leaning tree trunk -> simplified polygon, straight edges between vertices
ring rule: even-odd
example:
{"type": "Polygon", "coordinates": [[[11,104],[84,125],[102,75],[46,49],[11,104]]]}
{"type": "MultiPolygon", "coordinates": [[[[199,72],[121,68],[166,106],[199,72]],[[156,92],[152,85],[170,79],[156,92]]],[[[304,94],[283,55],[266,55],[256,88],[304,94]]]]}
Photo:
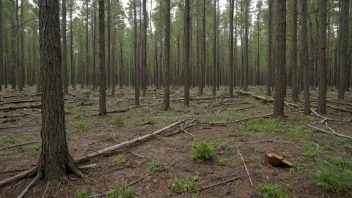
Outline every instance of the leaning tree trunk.
{"type": "Polygon", "coordinates": [[[326,0],[321,0],[319,12],[320,12],[320,16],[319,33],[320,31],[319,37],[320,35],[319,44],[319,70],[320,68],[319,74],[320,78],[319,79],[319,96],[318,101],[317,112],[324,114],[326,113],[326,100],[327,80],[327,67],[326,60],[327,62],[326,55],[326,29],[327,11],[326,0]]]}
{"type": "Polygon", "coordinates": [[[102,115],[106,115],[106,81],[105,62],[105,28],[104,23],[105,25],[104,18],[105,17],[104,10],[104,0],[99,0],[99,51],[100,71],[100,81],[99,100],[99,114],[102,115]]]}
{"type": "Polygon", "coordinates": [[[42,107],[41,111],[42,117],[42,126],[41,133],[42,141],[40,159],[39,163],[38,176],[47,180],[58,179],[66,176],[69,171],[72,171],[80,176],[83,176],[76,166],[72,158],[69,153],[66,138],[65,123],[64,104],[62,88],[61,69],[61,57],[59,9],[59,0],[53,0],[49,1],[39,1],[39,18],[41,66],[42,75],[41,79],[42,85],[42,107]]]}
{"type": "Polygon", "coordinates": [[[274,114],[275,117],[284,117],[284,104],[286,84],[285,70],[286,66],[286,0],[278,0],[276,6],[276,13],[277,21],[276,28],[277,26],[276,33],[276,52],[275,54],[276,58],[275,71],[275,91],[274,114]]]}

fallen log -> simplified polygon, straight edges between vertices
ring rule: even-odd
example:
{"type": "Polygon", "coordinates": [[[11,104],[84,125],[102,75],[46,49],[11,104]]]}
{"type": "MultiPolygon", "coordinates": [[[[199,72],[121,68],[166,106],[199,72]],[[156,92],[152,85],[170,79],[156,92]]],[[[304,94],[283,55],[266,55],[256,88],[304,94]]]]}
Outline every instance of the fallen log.
{"type": "Polygon", "coordinates": [[[8,111],[20,109],[35,108],[40,108],[41,106],[41,104],[34,104],[34,105],[18,106],[4,107],[0,108],[0,111],[8,111]]]}
{"type": "Polygon", "coordinates": [[[348,139],[352,139],[352,137],[350,136],[345,135],[338,133],[334,131],[335,132],[330,132],[326,130],[322,129],[318,127],[313,126],[309,124],[305,124],[308,126],[314,129],[315,129],[320,132],[334,135],[341,137],[348,138],[348,139]]]}
{"type": "Polygon", "coordinates": [[[39,142],[37,141],[30,141],[32,142],[27,142],[14,145],[6,147],[4,147],[0,148],[0,150],[3,150],[12,148],[21,146],[33,144],[39,142]]]}
{"type": "Polygon", "coordinates": [[[27,103],[32,102],[39,102],[42,100],[36,100],[31,99],[27,100],[23,100],[11,101],[7,101],[0,104],[0,105],[13,104],[27,103]]]}
{"type": "MultiPolygon", "coordinates": [[[[158,130],[154,132],[125,142],[109,147],[93,153],[80,157],[78,157],[74,158],[75,163],[78,164],[88,160],[95,157],[108,153],[117,149],[118,149],[130,146],[135,143],[147,140],[156,136],[173,127],[184,122],[185,122],[185,120],[181,120],[161,129],[158,130]]],[[[36,166],[19,174],[1,181],[0,182],[0,188],[10,183],[21,180],[22,179],[35,176],[38,170],[38,166],[36,166]]]]}

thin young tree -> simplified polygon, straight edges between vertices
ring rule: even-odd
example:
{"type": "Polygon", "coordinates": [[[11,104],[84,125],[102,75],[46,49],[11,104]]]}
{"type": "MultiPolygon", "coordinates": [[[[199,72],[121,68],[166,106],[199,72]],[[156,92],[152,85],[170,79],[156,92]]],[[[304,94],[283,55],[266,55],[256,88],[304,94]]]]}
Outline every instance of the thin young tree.
{"type": "Polygon", "coordinates": [[[92,39],[93,45],[93,61],[92,66],[93,64],[92,73],[92,79],[93,89],[96,89],[97,85],[96,68],[96,49],[97,51],[96,43],[96,39],[97,31],[96,33],[97,25],[96,8],[96,1],[98,0],[94,0],[93,5],[93,35],[92,39]]]}
{"type": "Polygon", "coordinates": [[[60,22],[59,17],[60,13],[59,8],[59,0],[39,0],[39,18],[40,40],[40,51],[41,57],[40,61],[41,69],[41,78],[42,90],[41,94],[42,98],[41,105],[42,123],[41,136],[42,138],[41,151],[37,176],[46,180],[50,180],[63,178],[70,171],[81,177],[85,177],[79,170],[69,152],[66,139],[66,134],[63,92],[61,74],[62,68],[60,30],[60,22]]]}
{"type": "Polygon", "coordinates": [[[292,95],[292,99],[293,101],[297,101],[298,99],[298,88],[297,69],[297,4],[298,6],[297,0],[293,0],[292,11],[292,31],[291,50],[291,67],[292,71],[291,72],[291,79],[292,95]]]}
{"type": "Polygon", "coordinates": [[[272,32],[273,24],[272,26],[273,6],[273,0],[268,0],[269,8],[268,26],[268,53],[267,70],[267,95],[270,96],[271,96],[272,78],[272,62],[273,64],[272,55],[272,32]]]}
{"type": "Polygon", "coordinates": [[[165,45],[165,61],[164,66],[165,64],[164,75],[164,98],[163,102],[162,109],[167,110],[170,108],[169,82],[169,78],[170,58],[170,25],[171,21],[170,16],[170,0],[165,0],[165,45]]]}
{"type": "Polygon", "coordinates": [[[107,27],[108,35],[107,33],[108,38],[107,43],[108,44],[107,49],[107,55],[108,53],[107,62],[107,85],[109,89],[112,81],[113,75],[111,71],[112,67],[111,60],[111,9],[110,0],[107,0],[107,19],[107,27]]]}
{"type": "Polygon", "coordinates": [[[62,42],[63,46],[62,53],[63,51],[62,58],[62,68],[63,82],[63,86],[64,94],[67,94],[68,92],[68,79],[67,60],[67,48],[66,29],[66,0],[62,0],[62,26],[61,24],[62,30],[62,42]]]}
{"type": "Polygon", "coordinates": [[[307,20],[308,16],[307,13],[307,9],[308,5],[307,0],[301,0],[301,50],[301,65],[303,66],[304,70],[304,102],[305,100],[304,108],[304,112],[307,116],[308,115],[310,114],[310,110],[309,91],[310,86],[309,79],[309,68],[308,53],[307,26],[307,20]]]}
{"type": "Polygon", "coordinates": [[[147,32],[148,24],[147,13],[146,4],[147,0],[143,0],[143,18],[142,41],[142,54],[141,58],[142,80],[142,84],[143,96],[145,96],[146,95],[147,73],[146,69],[147,65],[147,32]]]}
{"type": "Polygon", "coordinates": [[[319,27],[319,96],[318,101],[317,112],[320,113],[325,114],[326,112],[326,101],[327,81],[327,67],[326,60],[327,62],[326,53],[326,29],[327,13],[327,9],[326,0],[321,0],[319,11],[320,20],[319,27]]]}
{"type": "Polygon", "coordinates": [[[138,60],[137,55],[137,19],[137,9],[136,0],[134,0],[134,5],[133,3],[134,11],[134,25],[133,29],[134,39],[134,56],[135,74],[135,105],[139,105],[139,101],[140,87],[139,88],[140,82],[140,76],[138,60]]]}
{"type": "Polygon", "coordinates": [[[232,98],[233,96],[233,23],[234,5],[234,0],[229,0],[230,9],[229,14],[229,51],[229,75],[228,81],[229,87],[229,97],[232,98]]]}
{"type": "Polygon", "coordinates": [[[189,93],[191,77],[190,70],[190,30],[191,26],[190,11],[190,0],[185,0],[185,4],[184,29],[184,98],[185,96],[184,104],[185,106],[189,106],[189,93]]]}
{"type": "Polygon", "coordinates": [[[215,97],[216,95],[216,79],[217,61],[216,63],[217,57],[216,58],[217,52],[216,48],[217,40],[217,4],[217,0],[213,0],[214,2],[214,8],[213,12],[214,15],[213,20],[214,18],[213,25],[213,63],[212,80],[212,96],[215,97]]]}
{"type": "Polygon", "coordinates": [[[341,1],[340,5],[341,5],[340,27],[340,31],[339,44],[340,48],[339,52],[340,58],[340,77],[338,93],[338,99],[344,99],[346,88],[347,90],[348,86],[345,86],[350,82],[347,82],[348,78],[347,75],[349,75],[348,72],[348,28],[349,8],[349,0],[339,0],[341,1]]]}
{"type": "Polygon", "coordinates": [[[277,0],[276,5],[276,16],[277,20],[276,29],[276,48],[275,46],[276,51],[275,56],[276,56],[275,61],[276,59],[275,66],[275,92],[274,113],[274,117],[284,117],[284,104],[286,84],[285,70],[286,66],[286,0],[277,0]]]}
{"type": "Polygon", "coordinates": [[[257,10],[258,8],[257,17],[257,32],[257,62],[256,75],[255,79],[256,85],[260,85],[260,40],[261,28],[260,30],[261,17],[262,1],[260,0],[257,3],[257,10]]]}
{"type": "Polygon", "coordinates": [[[106,81],[105,60],[105,20],[104,22],[105,15],[104,4],[104,0],[99,0],[99,54],[100,74],[100,80],[99,101],[99,114],[102,115],[106,115],[106,81]]]}
{"type": "Polygon", "coordinates": [[[248,61],[249,55],[249,43],[248,39],[249,25],[249,14],[250,0],[246,0],[245,3],[245,19],[244,17],[245,23],[244,41],[244,76],[243,83],[244,81],[243,88],[246,92],[248,90],[248,86],[249,68],[249,59],[248,61]]]}

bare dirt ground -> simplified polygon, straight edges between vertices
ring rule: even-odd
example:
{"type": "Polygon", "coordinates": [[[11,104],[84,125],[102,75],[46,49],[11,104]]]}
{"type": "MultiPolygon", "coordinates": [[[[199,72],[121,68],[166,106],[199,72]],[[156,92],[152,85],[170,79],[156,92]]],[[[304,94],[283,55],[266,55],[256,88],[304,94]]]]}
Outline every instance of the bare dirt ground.
{"type": "MultiPolygon", "coordinates": [[[[132,185],[136,197],[257,197],[261,184],[279,184],[283,192],[296,197],[349,197],[348,192],[328,193],[315,185],[312,172],[326,156],[340,156],[351,161],[352,153],[352,139],[321,133],[305,125],[319,122],[322,118],[314,115],[306,116],[297,108],[285,106],[287,118],[283,119],[262,118],[239,122],[234,121],[248,117],[265,115],[273,112],[273,104],[236,93],[233,99],[228,99],[226,88],[221,86],[216,99],[191,100],[191,108],[184,108],[182,100],[176,100],[183,97],[183,91],[174,88],[171,94],[171,110],[162,112],[161,107],[163,90],[159,89],[149,88],[145,97],[141,96],[141,106],[134,107],[134,92],[132,88],[117,89],[115,97],[108,93],[107,102],[108,111],[119,110],[104,117],[97,116],[98,110],[98,91],[86,90],[70,90],[70,94],[65,97],[65,103],[67,138],[71,155],[77,157],[150,133],[182,119],[189,121],[198,118],[189,128],[173,135],[167,135],[180,128],[175,127],[154,138],[91,160],[78,166],[95,165],[89,168],[85,167],[81,170],[90,177],[82,181],[71,174],[67,180],[46,182],[42,181],[38,182],[27,192],[26,197],[76,197],[79,190],[86,189],[91,195],[104,195],[118,184],[125,185],[145,176],[149,175],[132,185]],[[192,146],[198,140],[206,140],[213,143],[216,148],[216,157],[211,162],[199,163],[190,157],[192,146]],[[263,164],[265,153],[270,151],[284,156],[294,164],[293,168],[268,167],[263,164]],[[170,191],[170,186],[176,178],[181,179],[194,177],[199,175],[199,180],[193,182],[193,190],[183,193],[174,193],[170,191]],[[159,158],[163,169],[153,173],[147,170],[149,162],[154,158],[159,158]],[[242,176],[233,181],[197,192],[200,188],[233,178],[242,176]],[[242,154],[254,185],[252,188],[236,145],[242,154]],[[118,163],[116,158],[122,154],[125,158],[125,163],[118,163]],[[221,165],[221,159],[227,162],[221,165]]],[[[39,158],[41,121],[40,108],[29,108],[28,105],[40,105],[40,95],[36,94],[35,87],[26,87],[22,95],[10,89],[0,92],[0,180],[13,176],[36,165],[39,158]],[[32,144],[7,148],[14,145],[28,142],[32,144]],[[1,108],[27,106],[21,109],[3,109],[1,108]],[[16,101],[25,101],[22,103],[12,103],[16,101]]],[[[352,92],[347,92],[346,101],[337,101],[337,91],[329,88],[328,93],[329,104],[327,117],[346,122],[328,121],[328,126],[341,134],[352,136],[352,92]],[[332,109],[337,107],[346,111],[332,109]]],[[[0,188],[0,198],[17,197],[32,180],[31,178],[0,188]]],[[[255,94],[264,96],[265,87],[251,87],[250,91],[255,94]]],[[[317,104],[317,92],[312,90],[312,106],[317,104]]],[[[193,98],[199,98],[196,87],[190,91],[193,98]]],[[[206,89],[205,94],[201,97],[210,97],[210,89],[206,89]]],[[[328,130],[324,124],[319,123],[313,125],[328,130]]],[[[303,109],[303,102],[298,103],[303,109]]],[[[290,95],[286,97],[289,102],[290,95]]]]}

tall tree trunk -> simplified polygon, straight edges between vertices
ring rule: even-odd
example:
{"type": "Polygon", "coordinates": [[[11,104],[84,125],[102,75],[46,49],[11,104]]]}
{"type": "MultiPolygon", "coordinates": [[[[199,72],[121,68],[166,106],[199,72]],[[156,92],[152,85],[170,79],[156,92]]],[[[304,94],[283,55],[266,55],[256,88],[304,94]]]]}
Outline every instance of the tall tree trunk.
{"type": "Polygon", "coordinates": [[[140,87],[139,89],[140,81],[140,77],[139,64],[137,60],[137,24],[137,10],[136,0],[134,0],[134,36],[134,55],[135,73],[135,105],[139,105],[139,99],[140,87]]]}
{"type": "Polygon", "coordinates": [[[89,13],[88,0],[86,0],[86,13],[87,11],[86,16],[86,71],[85,71],[86,88],[89,88],[89,64],[90,66],[89,61],[90,60],[89,53],[89,34],[88,30],[89,22],[89,13]]]}
{"type": "Polygon", "coordinates": [[[37,81],[38,72],[37,67],[37,53],[36,49],[37,43],[37,23],[34,23],[33,28],[33,33],[32,48],[33,58],[33,62],[32,79],[32,84],[35,84],[37,81]]]}
{"type": "Polygon", "coordinates": [[[73,43],[73,9],[74,1],[72,0],[70,2],[70,56],[71,74],[71,84],[73,89],[76,89],[76,85],[75,70],[74,60],[73,43]]]}
{"type": "Polygon", "coordinates": [[[276,33],[276,50],[275,57],[276,55],[275,72],[275,91],[274,114],[275,117],[284,117],[284,104],[286,85],[286,79],[285,75],[286,65],[286,0],[277,0],[276,7],[276,15],[277,21],[276,28],[277,26],[276,33]]]}
{"type": "Polygon", "coordinates": [[[108,16],[107,19],[107,27],[108,35],[107,33],[108,39],[107,44],[108,42],[107,51],[108,55],[107,59],[107,84],[108,88],[110,88],[111,80],[112,82],[113,75],[111,71],[112,67],[111,62],[111,15],[110,0],[107,0],[108,16]]]}
{"type": "Polygon", "coordinates": [[[258,41],[257,48],[257,65],[255,83],[256,85],[260,85],[260,35],[261,29],[260,31],[261,14],[261,9],[262,3],[260,0],[257,5],[258,10],[257,17],[257,32],[258,30],[257,37],[257,43],[258,41]]]}
{"type": "Polygon", "coordinates": [[[106,115],[106,81],[105,62],[105,23],[104,18],[105,20],[104,5],[104,0],[99,0],[99,51],[100,71],[100,81],[99,100],[99,114],[102,115],[106,115]]]}
{"type": "MultiPolygon", "coordinates": [[[[0,0],[0,91],[2,91],[3,78],[4,74],[3,67],[4,62],[3,57],[3,45],[4,47],[3,43],[4,39],[3,38],[3,9],[2,0],[0,0]]],[[[6,76],[6,73],[5,74],[6,76]]]]}
{"type": "Polygon", "coordinates": [[[16,36],[16,40],[17,48],[16,46],[17,54],[16,60],[16,64],[17,70],[16,68],[17,74],[17,79],[19,92],[22,92],[23,83],[22,80],[22,74],[21,57],[21,48],[20,42],[21,44],[20,37],[20,29],[19,12],[19,4],[18,0],[16,0],[16,36]]]}
{"type": "Polygon", "coordinates": [[[202,25],[202,53],[202,60],[201,71],[200,86],[199,95],[203,95],[203,91],[205,84],[205,77],[206,59],[206,0],[203,0],[203,8],[202,25]]]}
{"type": "Polygon", "coordinates": [[[185,106],[189,106],[189,93],[191,76],[190,71],[190,30],[191,26],[190,11],[190,0],[185,0],[185,9],[184,35],[184,98],[185,96],[184,104],[185,106]]]}
{"type": "Polygon", "coordinates": [[[291,77],[292,83],[291,81],[292,93],[292,99],[293,101],[297,101],[298,99],[298,91],[297,72],[297,0],[293,0],[292,13],[292,34],[291,47],[292,45],[291,54],[291,68],[292,70],[291,77]]]}
{"type": "Polygon", "coordinates": [[[20,60],[21,76],[20,75],[21,79],[22,88],[26,87],[25,86],[25,77],[24,56],[24,1],[26,0],[21,0],[21,12],[20,26],[20,37],[19,35],[20,43],[20,60]]]}
{"type": "Polygon", "coordinates": [[[111,71],[111,95],[115,95],[116,76],[116,72],[117,58],[116,42],[117,42],[116,36],[117,32],[116,31],[116,27],[114,23],[113,22],[113,27],[112,48],[112,54],[111,71]]]}
{"type": "Polygon", "coordinates": [[[308,19],[307,11],[308,3],[307,5],[307,0],[301,0],[301,15],[302,13],[301,22],[301,65],[303,66],[304,70],[304,102],[305,100],[304,108],[304,112],[307,116],[308,115],[310,114],[310,110],[309,91],[310,86],[309,79],[309,67],[308,54],[307,27],[307,17],[308,19]]]}
{"type": "Polygon", "coordinates": [[[326,100],[327,80],[327,67],[326,60],[327,62],[326,55],[326,31],[327,11],[326,0],[322,0],[320,4],[319,15],[320,16],[319,33],[319,63],[319,94],[317,110],[320,113],[325,114],[326,112],[326,100]]]}
{"type": "Polygon", "coordinates": [[[65,123],[64,102],[62,89],[62,81],[61,74],[62,70],[61,60],[60,32],[59,9],[59,0],[53,0],[51,1],[39,1],[39,18],[41,63],[42,79],[42,102],[41,112],[42,116],[42,126],[41,133],[42,141],[40,159],[39,163],[38,176],[43,178],[46,180],[58,179],[64,177],[70,171],[82,177],[83,175],[76,166],[69,152],[66,140],[66,130],[65,123]]]}
{"type": "Polygon", "coordinates": [[[67,59],[67,48],[66,31],[66,0],[62,0],[62,38],[63,47],[62,52],[63,50],[62,64],[63,86],[64,94],[67,94],[68,92],[68,80],[67,59]]]}
{"type": "Polygon", "coordinates": [[[273,5],[273,0],[268,0],[269,2],[269,14],[268,31],[268,53],[267,70],[267,95],[270,96],[271,96],[272,78],[272,62],[273,64],[272,55],[272,27],[273,29],[272,21],[272,17],[273,13],[272,9],[273,5]]]}
{"type": "Polygon", "coordinates": [[[213,30],[213,63],[212,80],[212,96],[216,97],[216,69],[217,71],[216,66],[217,62],[216,61],[217,49],[216,51],[217,37],[217,8],[216,3],[217,5],[217,0],[214,0],[214,8],[213,15],[214,13],[213,30]]]}
{"type": "Polygon", "coordinates": [[[125,74],[124,69],[123,54],[123,41],[121,38],[120,43],[120,88],[122,88],[124,84],[125,77],[124,76],[125,74]]]}
{"type": "Polygon", "coordinates": [[[249,72],[248,74],[249,64],[248,62],[249,50],[248,34],[249,30],[249,14],[250,0],[246,0],[245,3],[245,24],[244,43],[244,80],[244,84],[243,88],[246,92],[248,89],[248,80],[249,72]]]}
{"type": "Polygon", "coordinates": [[[170,58],[170,25],[171,21],[170,10],[170,0],[165,0],[165,23],[166,21],[165,28],[165,61],[164,80],[164,99],[162,108],[167,111],[170,107],[169,84],[169,78],[170,58]]]}
{"type": "Polygon", "coordinates": [[[143,23],[142,44],[142,65],[141,63],[142,69],[142,82],[143,96],[147,95],[146,94],[147,75],[146,66],[147,68],[147,27],[148,29],[147,13],[146,4],[147,0],[143,0],[143,23]]]}
{"type": "Polygon", "coordinates": [[[340,48],[339,52],[340,58],[340,77],[338,93],[338,99],[344,99],[345,92],[348,87],[346,86],[348,78],[347,79],[348,71],[348,28],[349,8],[349,0],[340,0],[341,2],[341,6],[340,27],[340,36],[339,40],[340,48]]]}
{"type": "Polygon", "coordinates": [[[232,98],[233,96],[233,23],[234,5],[234,0],[230,0],[230,4],[229,21],[229,58],[229,75],[228,79],[229,89],[229,97],[232,98]]]}
{"type": "Polygon", "coordinates": [[[93,88],[94,90],[97,86],[96,68],[96,39],[97,31],[96,33],[97,26],[96,9],[96,1],[98,0],[94,0],[93,5],[93,42],[93,63],[92,80],[93,88]]]}
{"type": "Polygon", "coordinates": [[[18,46],[16,40],[18,34],[17,33],[17,26],[15,26],[15,19],[13,19],[11,20],[12,24],[12,37],[11,42],[12,50],[11,73],[11,87],[12,89],[16,89],[16,80],[18,80],[17,76],[18,74],[17,70],[19,69],[18,66],[18,56],[16,52],[16,50],[18,46]]]}

